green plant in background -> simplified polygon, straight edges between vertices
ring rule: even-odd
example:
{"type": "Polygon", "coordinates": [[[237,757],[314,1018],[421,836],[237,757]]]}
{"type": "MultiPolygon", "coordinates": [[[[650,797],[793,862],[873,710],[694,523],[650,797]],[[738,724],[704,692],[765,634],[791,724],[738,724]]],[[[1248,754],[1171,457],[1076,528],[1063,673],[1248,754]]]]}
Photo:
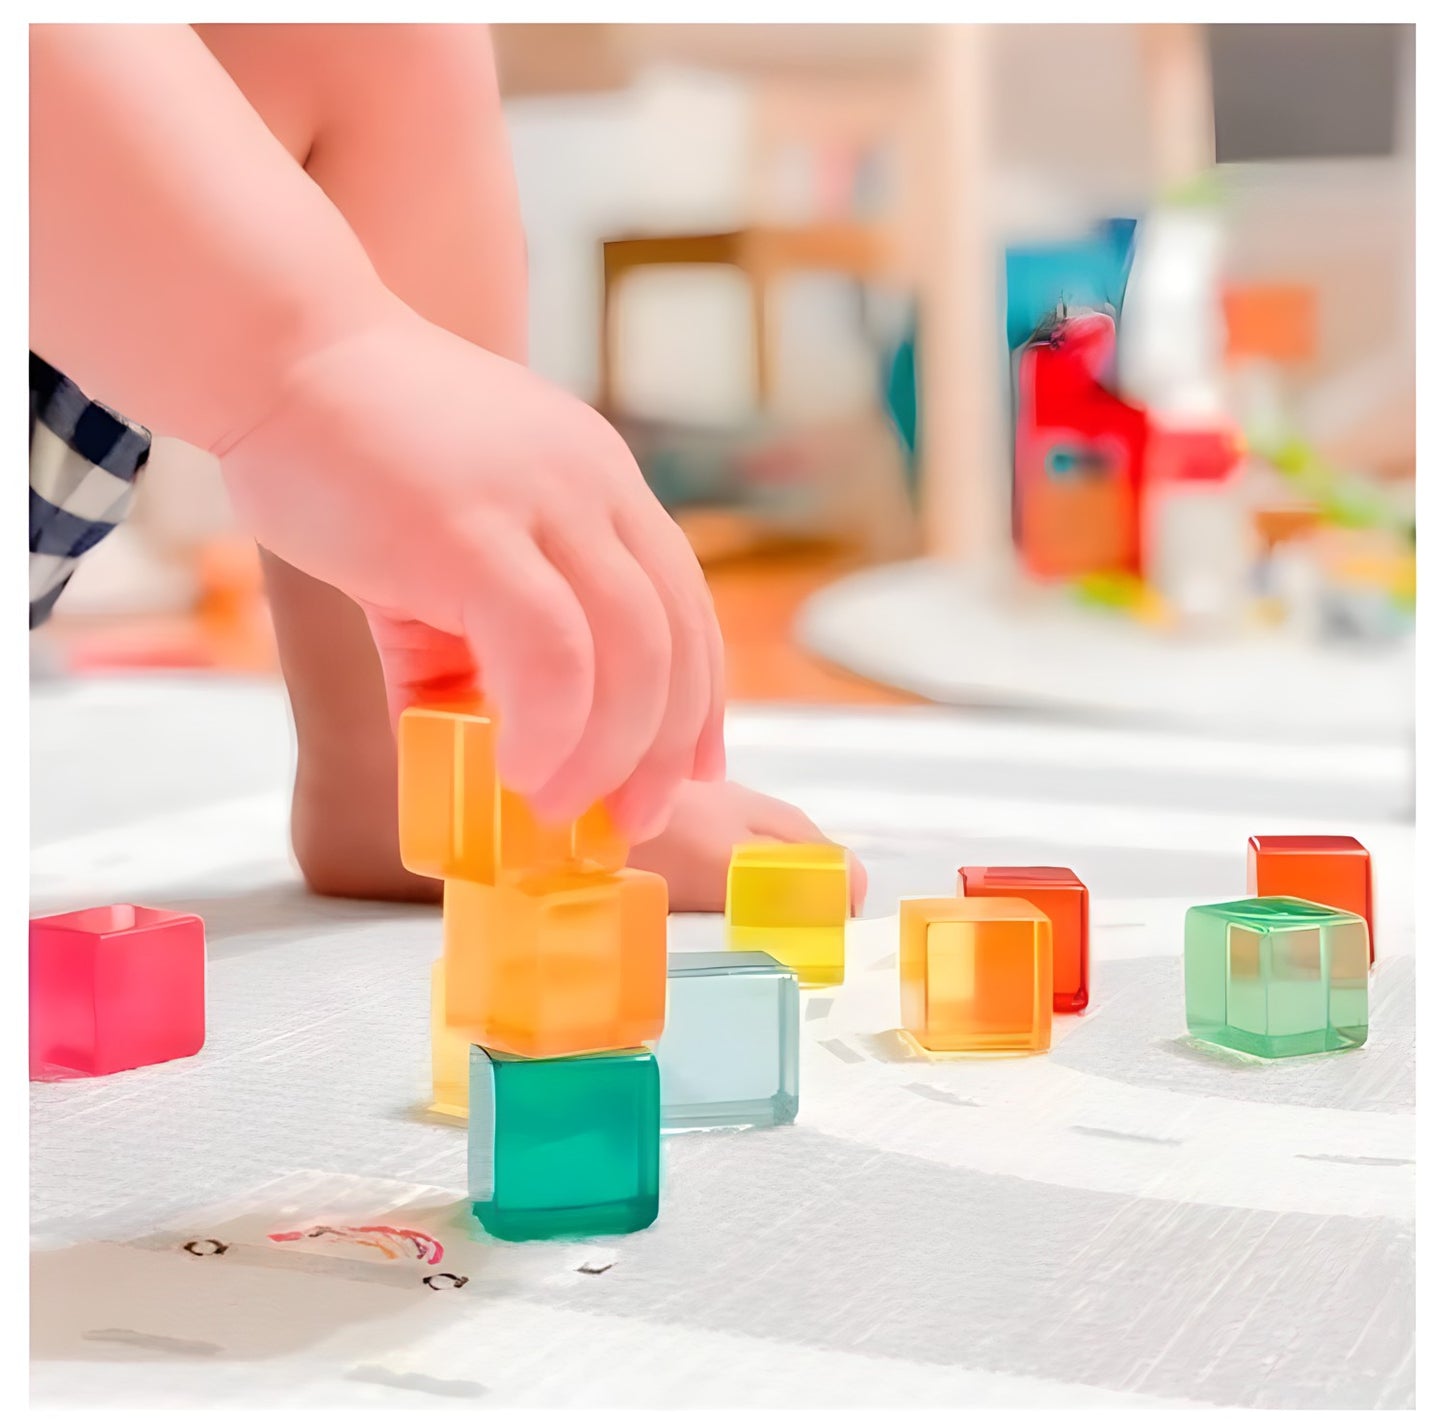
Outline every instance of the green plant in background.
{"type": "Polygon", "coordinates": [[[1091,608],[1124,613],[1144,623],[1160,626],[1168,625],[1170,618],[1169,608],[1160,596],[1141,578],[1134,574],[1115,572],[1100,572],[1083,576],[1070,585],[1075,600],[1091,608]]]}
{"type": "Polygon", "coordinates": [[[1290,435],[1276,440],[1252,436],[1249,442],[1251,450],[1273,467],[1317,506],[1323,519],[1332,525],[1352,529],[1381,529],[1397,533],[1414,547],[1414,519],[1399,509],[1385,496],[1360,477],[1347,474],[1326,461],[1302,437],[1290,435]]]}

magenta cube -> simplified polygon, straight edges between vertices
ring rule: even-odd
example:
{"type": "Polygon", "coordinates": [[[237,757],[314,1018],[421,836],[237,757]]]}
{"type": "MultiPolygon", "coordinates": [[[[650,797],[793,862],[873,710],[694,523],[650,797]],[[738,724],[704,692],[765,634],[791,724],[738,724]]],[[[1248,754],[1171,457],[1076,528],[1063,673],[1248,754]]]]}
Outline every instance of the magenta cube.
{"type": "Polygon", "coordinates": [[[39,1081],[105,1074],[197,1054],[205,1039],[205,953],[203,921],[196,915],[118,904],[29,920],[30,1079],[39,1081]]]}

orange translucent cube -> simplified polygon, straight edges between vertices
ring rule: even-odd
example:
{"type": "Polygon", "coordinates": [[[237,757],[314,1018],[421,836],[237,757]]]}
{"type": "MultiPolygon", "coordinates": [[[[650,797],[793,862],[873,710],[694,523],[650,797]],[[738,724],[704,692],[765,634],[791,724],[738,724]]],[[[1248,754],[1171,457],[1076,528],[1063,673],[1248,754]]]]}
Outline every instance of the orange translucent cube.
{"type": "Polygon", "coordinates": [[[904,899],[900,904],[900,970],[902,1025],[924,1048],[934,1051],[989,1051],[1036,1052],[1048,1050],[1051,1040],[1053,980],[1051,923],[1045,912],[1021,898],[987,897],[904,899]]]}
{"type": "Polygon", "coordinates": [[[1260,835],[1250,838],[1248,852],[1248,892],[1251,897],[1293,897],[1357,915],[1365,921],[1369,939],[1369,960],[1375,963],[1375,945],[1372,906],[1372,870],[1369,852],[1352,836],[1322,836],[1260,835]]]}
{"type": "Polygon", "coordinates": [[[403,712],[398,727],[399,836],[402,862],[410,871],[428,877],[494,884],[503,872],[582,868],[610,871],[623,867],[629,847],[614,829],[604,808],[597,804],[572,823],[554,826],[539,823],[524,799],[500,786],[495,769],[496,720],[481,707],[465,703],[447,706],[412,707],[403,712]]]}
{"type": "Polygon", "coordinates": [[[489,1050],[534,1059],[637,1048],[660,1038],[665,1014],[667,889],[660,876],[627,869],[614,873],[564,871],[544,874],[504,874],[496,885],[449,879],[443,891],[446,1024],[489,1050]]]}
{"type": "Polygon", "coordinates": [[[1054,867],[988,867],[960,867],[958,888],[960,895],[972,897],[997,896],[1021,898],[1037,907],[1049,917],[1052,929],[1053,979],[1053,1010],[1064,1013],[1078,1013],[1086,1008],[1089,998],[1089,897],[1087,888],[1070,869],[1054,867]]]}

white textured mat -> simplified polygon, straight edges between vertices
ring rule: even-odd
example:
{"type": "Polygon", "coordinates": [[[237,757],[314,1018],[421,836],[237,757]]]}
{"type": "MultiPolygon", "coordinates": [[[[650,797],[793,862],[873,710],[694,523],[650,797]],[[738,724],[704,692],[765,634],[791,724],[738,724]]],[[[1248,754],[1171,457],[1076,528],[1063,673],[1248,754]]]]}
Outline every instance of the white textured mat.
{"type": "MultiPolygon", "coordinates": [[[[33,1086],[33,1393],[37,1404],[598,1405],[1207,1405],[1403,1407],[1413,1404],[1414,1116],[1413,832],[1403,749],[1278,746],[1030,725],[943,712],[737,712],[730,723],[734,775],[799,803],[860,851],[872,875],[868,916],[851,927],[847,984],[805,997],[802,1112],[792,1128],[679,1135],[667,1141],[662,1216],[648,1233],[591,1244],[510,1247],[474,1237],[463,1221],[464,1132],[416,1117],[427,1083],[428,964],[439,948],[437,912],[311,901],[296,886],[284,847],[289,745],[283,701],[272,687],[176,680],[45,687],[33,700],[33,911],[132,897],[204,914],[211,942],[210,1041],[197,1059],[99,1080],[33,1086]],[[1241,894],[1248,832],[1354,831],[1375,853],[1381,922],[1369,1045],[1325,1059],[1253,1064],[1194,1049],[1183,1033],[1179,947],[1183,906],[1241,894]],[[897,1034],[894,908],[900,894],[947,893],[962,861],[1066,861],[1094,889],[1095,1003],[1082,1019],[1059,1019],[1053,1052],[1036,1060],[918,1060],[897,1034]],[[428,1286],[435,1270],[332,1243],[273,1244],[268,1232],[383,1221],[434,1236],[464,1287],[428,1286]]],[[[683,916],[670,924],[677,949],[717,945],[718,920],[683,916]]]]}

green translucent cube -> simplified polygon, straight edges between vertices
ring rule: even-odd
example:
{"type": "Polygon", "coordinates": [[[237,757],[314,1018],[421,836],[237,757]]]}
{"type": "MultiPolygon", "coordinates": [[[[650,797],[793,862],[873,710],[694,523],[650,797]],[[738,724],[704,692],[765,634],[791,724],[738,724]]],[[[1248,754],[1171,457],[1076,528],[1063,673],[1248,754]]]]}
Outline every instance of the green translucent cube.
{"type": "Polygon", "coordinates": [[[473,1213],[486,1231],[499,1238],[516,1241],[624,1233],[646,1228],[658,1213],[660,1134],[659,1072],[655,1058],[647,1050],[536,1060],[508,1056],[473,1045],[470,1054],[470,1113],[468,1125],[468,1181],[473,1213]]]}
{"type": "Polygon", "coordinates": [[[1271,896],[1190,908],[1185,918],[1185,988],[1188,1029],[1195,1037],[1260,1057],[1277,1058],[1361,1046],[1367,1038],[1368,931],[1364,920],[1355,914],[1293,898],[1271,896]]]}

